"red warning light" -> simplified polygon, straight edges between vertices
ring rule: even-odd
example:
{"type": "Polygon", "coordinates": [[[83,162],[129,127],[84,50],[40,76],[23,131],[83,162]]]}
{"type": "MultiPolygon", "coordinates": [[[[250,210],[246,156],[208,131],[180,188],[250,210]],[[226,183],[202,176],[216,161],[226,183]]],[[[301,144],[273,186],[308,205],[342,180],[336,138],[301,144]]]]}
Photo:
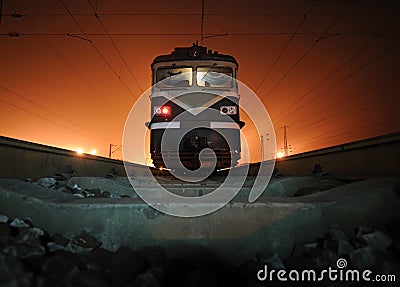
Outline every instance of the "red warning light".
{"type": "Polygon", "coordinates": [[[171,108],[168,106],[163,106],[161,109],[161,114],[164,116],[170,116],[171,114],[171,108]]]}

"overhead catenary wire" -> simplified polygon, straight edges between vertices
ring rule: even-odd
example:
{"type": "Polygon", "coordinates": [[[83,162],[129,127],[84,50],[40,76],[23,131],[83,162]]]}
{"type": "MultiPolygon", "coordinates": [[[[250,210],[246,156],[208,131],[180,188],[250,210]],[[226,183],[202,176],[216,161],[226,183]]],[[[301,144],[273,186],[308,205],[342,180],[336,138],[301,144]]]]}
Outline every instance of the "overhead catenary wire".
{"type": "Polygon", "coordinates": [[[75,134],[78,134],[87,138],[91,138],[91,137],[73,129],[69,128],[69,127],[62,124],[56,122],[40,114],[35,113],[30,110],[24,108],[15,104],[9,102],[5,100],[0,98],[0,102],[2,102],[15,108],[23,111],[27,113],[35,116],[41,119],[49,122],[53,124],[63,128],[72,132],[75,134]]]}
{"type": "MultiPolygon", "coordinates": [[[[24,96],[20,93],[15,92],[15,91],[8,88],[1,84],[0,83],[0,88],[4,89],[4,90],[33,105],[34,106],[39,108],[45,111],[53,116],[62,120],[69,123],[77,128],[84,130],[97,137],[100,138],[106,142],[109,142],[110,140],[76,123],[58,114],[41,105],[36,103],[28,98],[24,96]]],[[[61,126],[64,127],[65,129],[65,126],[61,126]]]]}
{"type": "Polygon", "coordinates": [[[100,17],[97,13],[96,9],[90,1],[91,0],[88,0],[88,4],[89,4],[94,14],[100,25],[106,34],[111,43],[113,47],[116,51],[120,57],[125,66],[130,74],[132,78],[141,92],[145,91],[141,88],[141,86],[136,78],[133,73],[130,67],[127,63],[124,57],[115,43],[105,26],[100,17]]]}
{"type": "MultiPolygon", "coordinates": [[[[185,36],[189,37],[198,36],[198,33],[183,33],[175,32],[161,33],[157,32],[151,33],[148,32],[144,33],[138,32],[116,33],[102,33],[94,32],[67,34],[69,33],[45,33],[45,32],[36,34],[32,33],[21,32],[17,32],[19,36],[34,36],[38,35],[45,36],[53,36],[57,37],[62,36],[75,36],[80,37],[89,42],[84,36],[102,36],[139,37],[147,37],[158,36],[162,37],[177,36],[185,36]]],[[[261,32],[225,33],[205,33],[203,38],[209,38],[219,34],[229,36],[283,36],[292,35],[294,32],[261,32]]],[[[352,36],[361,35],[376,35],[376,32],[350,32],[341,31],[329,34],[329,35],[334,36],[348,35],[352,36]]],[[[320,35],[320,32],[298,32],[295,36],[307,36],[320,35]]],[[[10,37],[10,32],[8,33],[0,33],[0,36],[5,36],[10,37]]],[[[394,36],[390,33],[379,33],[383,36],[394,36]]]]}
{"type": "Polygon", "coordinates": [[[319,38],[314,41],[302,55],[290,68],[278,81],[266,94],[265,96],[261,98],[261,101],[264,102],[264,100],[272,94],[272,93],[284,80],[297,66],[313,49],[327,34],[328,32],[337,22],[344,14],[350,5],[351,4],[349,4],[344,7],[341,11],[334,19],[330,24],[329,26],[324,29],[324,31],[320,34],[319,38]]]}
{"type": "Polygon", "coordinates": [[[272,63],[260,82],[257,86],[255,90],[256,94],[260,88],[270,74],[273,69],[282,56],[285,52],[290,44],[305,22],[308,16],[314,8],[316,4],[316,2],[314,2],[309,9],[304,15],[301,22],[298,24],[295,30],[288,39],[278,55],[272,63]]]}
{"type": "MultiPolygon", "coordinates": [[[[291,125],[296,126],[296,129],[307,129],[314,125],[327,120],[333,120],[337,116],[342,116],[343,108],[340,107],[346,103],[350,102],[355,98],[349,97],[335,105],[331,106],[327,109],[321,111],[308,117],[297,120],[291,125]],[[332,115],[327,116],[320,119],[307,124],[298,126],[301,123],[315,115],[324,114],[330,110],[332,111],[332,115]],[[340,113],[334,110],[336,108],[341,108],[340,113]]],[[[366,100],[361,103],[357,103],[349,106],[346,106],[345,111],[357,111],[364,106],[368,106],[377,102],[382,102],[382,97],[378,92],[376,95],[366,100]]],[[[358,95],[359,96],[367,94],[367,93],[381,91],[388,88],[393,87],[386,83],[398,83],[398,78],[395,78],[371,89],[363,92],[358,95]]]]}
{"type": "Polygon", "coordinates": [[[112,102],[111,102],[98,91],[95,87],[76,70],[60,53],[43,38],[40,34],[36,33],[36,31],[29,23],[22,19],[22,21],[41,41],[48,49],[52,51],[52,53],[58,57],[80,80],[84,83],[98,96],[112,109],[124,119],[124,115],[116,108],[112,102]]]}
{"type": "MultiPolygon", "coordinates": [[[[357,57],[370,48],[377,40],[380,36],[381,35],[375,35],[375,37],[355,53],[348,58],[340,65],[319,81],[318,83],[305,93],[294,101],[292,104],[287,107],[285,107],[285,110],[279,113],[276,119],[279,123],[283,121],[278,119],[288,112],[289,112],[291,108],[292,108],[298,103],[305,98],[319,87],[339,71],[341,70],[357,57]]],[[[322,95],[319,95],[315,97],[317,98],[322,95]]]]}
{"type": "Polygon", "coordinates": [[[63,7],[71,17],[76,25],[83,34],[93,48],[103,61],[110,69],[117,78],[122,84],[128,92],[133,98],[137,98],[122,78],[121,78],[113,67],[101,52],[94,44],[92,40],[90,39],[81,26],[74,16],[70,11],[63,1],[64,0],[59,0],[63,7]]]}
{"type": "MultiPolygon", "coordinates": [[[[372,117],[365,119],[363,119],[354,123],[344,126],[346,127],[341,127],[332,131],[329,131],[322,134],[320,134],[309,139],[310,140],[301,141],[302,145],[310,145],[320,141],[325,140],[343,135],[356,132],[362,129],[370,128],[372,126],[368,122],[372,120],[376,120],[378,118],[391,113],[398,112],[398,108],[393,108],[372,117]],[[346,130],[352,126],[358,126],[355,128],[350,130],[346,130]],[[317,139],[324,136],[324,138],[319,140],[313,141],[313,139],[317,139]],[[342,133],[337,133],[335,134],[336,131],[342,131],[342,133]]],[[[381,120],[381,121],[374,123],[377,124],[387,124],[387,120],[381,120]]]]}
{"type": "Polygon", "coordinates": [[[292,113],[296,112],[305,106],[309,104],[336,87],[354,75],[367,67],[378,59],[386,55],[394,49],[397,45],[397,43],[396,43],[391,46],[372,58],[368,61],[360,66],[356,69],[323,91],[310,99],[302,105],[295,109],[292,113]]]}

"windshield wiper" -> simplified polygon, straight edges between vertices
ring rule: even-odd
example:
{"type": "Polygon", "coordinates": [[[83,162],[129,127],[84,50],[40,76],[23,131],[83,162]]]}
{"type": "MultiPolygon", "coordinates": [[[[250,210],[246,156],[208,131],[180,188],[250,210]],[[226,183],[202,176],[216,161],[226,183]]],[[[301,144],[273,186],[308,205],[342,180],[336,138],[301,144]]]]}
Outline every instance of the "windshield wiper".
{"type": "Polygon", "coordinates": [[[209,68],[202,78],[200,79],[202,80],[206,77],[213,67],[214,68],[217,64],[218,63],[213,63],[209,68]]]}
{"type": "Polygon", "coordinates": [[[168,68],[170,68],[167,72],[167,73],[169,76],[170,77],[174,75],[173,70],[175,68],[176,64],[174,63],[168,68]]]}

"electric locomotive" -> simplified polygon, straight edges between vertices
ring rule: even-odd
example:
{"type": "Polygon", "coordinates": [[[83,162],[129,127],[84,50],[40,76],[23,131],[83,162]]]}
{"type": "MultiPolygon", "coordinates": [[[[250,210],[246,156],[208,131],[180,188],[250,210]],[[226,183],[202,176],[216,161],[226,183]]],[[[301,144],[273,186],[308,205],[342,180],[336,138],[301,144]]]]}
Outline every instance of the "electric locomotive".
{"type": "MultiPolygon", "coordinates": [[[[206,148],[213,151],[216,160],[215,170],[236,166],[240,158],[241,151],[240,140],[240,129],[244,126],[244,122],[240,121],[238,85],[236,81],[237,77],[238,64],[233,56],[220,54],[196,43],[189,47],[178,47],[170,54],[157,56],[151,63],[153,88],[151,94],[151,120],[147,125],[150,130],[150,153],[154,166],[161,169],[165,168],[166,156],[175,163],[179,160],[184,167],[191,170],[197,170],[200,166],[199,153],[206,148]],[[173,137],[175,133],[182,133],[184,129],[184,136],[180,139],[179,147],[162,146],[162,139],[166,132],[173,137]],[[188,117],[181,119],[180,115],[185,112],[190,112],[188,117]]],[[[207,163],[208,157],[206,153],[201,164],[207,163]]],[[[174,164],[167,166],[174,169],[174,164]]]]}

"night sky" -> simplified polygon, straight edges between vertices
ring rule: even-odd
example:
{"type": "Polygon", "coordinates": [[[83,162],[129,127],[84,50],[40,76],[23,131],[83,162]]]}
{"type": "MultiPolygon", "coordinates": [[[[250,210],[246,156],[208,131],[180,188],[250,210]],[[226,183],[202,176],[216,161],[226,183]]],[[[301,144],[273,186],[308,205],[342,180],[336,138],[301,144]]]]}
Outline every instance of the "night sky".
{"type": "MultiPolygon", "coordinates": [[[[99,155],[108,156],[109,145],[121,145],[125,120],[136,99],[151,86],[151,62],[157,55],[170,53],[174,47],[189,46],[201,37],[201,1],[161,0],[142,1],[68,0],[27,1],[19,0],[4,0],[0,28],[0,135],[71,149],[82,148],[86,153],[95,148],[99,155]]],[[[257,93],[270,114],[275,128],[278,152],[283,146],[283,126],[288,125],[288,138],[292,154],[399,131],[400,87],[400,1],[378,0],[333,1],[295,0],[271,1],[205,0],[204,33],[204,46],[235,57],[239,63],[239,79],[257,93]]],[[[114,158],[122,158],[120,150],[113,154],[114,158]]],[[[259,142],[257,137],[248,141],[259,142]]]]}

